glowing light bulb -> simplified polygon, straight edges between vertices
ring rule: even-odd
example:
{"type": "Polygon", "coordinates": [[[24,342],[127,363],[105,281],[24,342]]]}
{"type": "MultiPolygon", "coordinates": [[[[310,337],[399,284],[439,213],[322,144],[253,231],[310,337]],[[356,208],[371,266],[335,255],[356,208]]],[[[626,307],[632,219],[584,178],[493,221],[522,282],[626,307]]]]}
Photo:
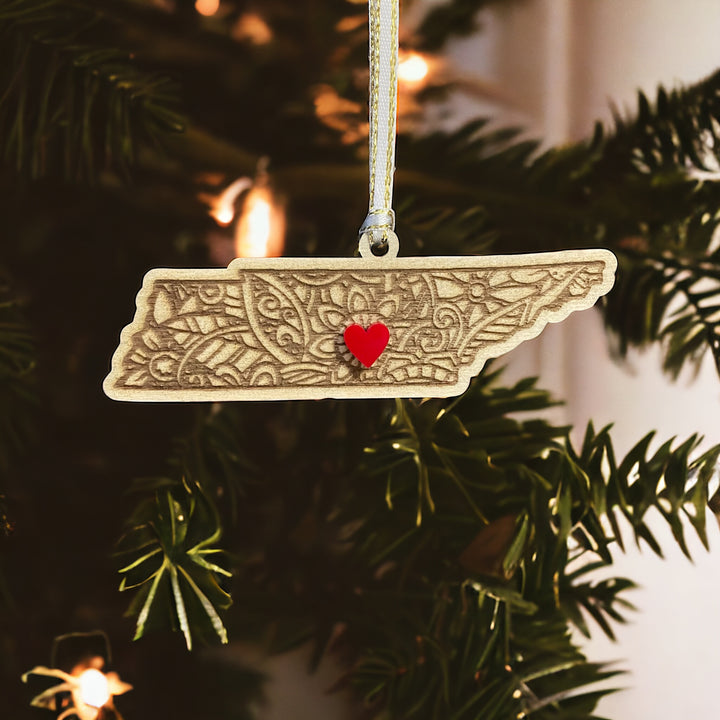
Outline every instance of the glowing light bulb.
{"type": "Polygon", "coordinates": [[[211,204],[210,215],[215,219],[217,223],[223,226],[229,225],[235,219],[235,204],[238,197],[241,193],[252,187],[252,181],[248,178],[239,178],[230,185],[221,193],[216,197],[211,199],[205,198],[211,204]]]}
{"type": "Polygon", "coordinates": [[[256,186],[248,193],[243,209],[242,215],[237,225],[235,250],[238,257],[272,257],[279,256],[282,252],[284,241],[285,220],[283,210],[275,203],[270,189],[263,186],[256,186]]]}
{"type": "Polygon", "coordinates": [[[270,233],[270,223],[271,205],[263,198],[257,196],[252,203],[248,213],[247,223],[248,231],[247,244],[250,257],[261,257],[265,256],[267,249],[267,245],[270,233]]]}
{"type": "Polygon", "coordinates": [[[196,11],[200,14],[207,17],[211,16],[217,13],[220,5],[220,0],[196,0],[195,5],[196,11]]]}
{"type": "Polygon", "coordinates": [[[398,65],[398,77],[402,82],[411,83],[418,83],[424,80],[427,76],[429,72],[429,65],[427,60],[418,53],[412,52],[405,55],[398,65]]]}
{"type": "Polygon", "coordinates": [[[211,213],[218,223],[222,225],[227,225],[231,223],[234,217],[234,211],[230,208],[225,207],[221,207],[221,208],[211,213]]]}
{"type": "Polygon", "coordinates": [[[87,705],[96,708],[101,708],[109,702],[111,696],[106,676],[98,670],[91,668],[82,672],[78,679],[80,690],[80,699],[87,705]]]}

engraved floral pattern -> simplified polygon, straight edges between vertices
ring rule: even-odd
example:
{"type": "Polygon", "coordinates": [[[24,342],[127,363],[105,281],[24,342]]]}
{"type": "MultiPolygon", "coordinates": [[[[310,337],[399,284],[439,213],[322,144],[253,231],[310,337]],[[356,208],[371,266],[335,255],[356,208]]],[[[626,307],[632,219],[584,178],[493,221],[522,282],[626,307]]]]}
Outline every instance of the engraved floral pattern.
{"type": "Polygon", "coordinates": [[[154,275],[139,299],[136,320],[124,331],[121,347],[114,359],[111,386],[129,395],[132,390],[184,391],[203,390],[203,399],[216,390],[220,400],[227,389],[317,387],[319,396],[333,396],[332,388],[392,386],[411,394],[413,386],[459,386],[468,370],[479,362],[539,333],[546,322],[564,317],[573,309],[590,306],[606,289],[607,263],[600,259],[539,265],[481,267],[481,257],[463,265],[458,257],[458,267],[432,269],[397,266],[355,270],[349,260],[346,268],[301,270],[297,268],[219,270],[212,279],[173,277],[173,271],[154,275]],[[390,328],[389,345],[371,368],[360,367],[348,353],[341,338],[346,327],[355,322],[367,326],[380,320],[390,328]]]}

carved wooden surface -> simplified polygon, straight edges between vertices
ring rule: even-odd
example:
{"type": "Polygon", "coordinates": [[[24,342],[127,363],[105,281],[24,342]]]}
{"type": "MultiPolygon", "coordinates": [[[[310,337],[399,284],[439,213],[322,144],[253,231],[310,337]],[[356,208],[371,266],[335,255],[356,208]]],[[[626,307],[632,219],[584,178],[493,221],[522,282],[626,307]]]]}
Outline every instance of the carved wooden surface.
{"type": "Polygon", "coordinates": [[[616,262],[612,253],[601,249],[532,255],[467,257],[234,260],[227,270],[151,270],[138,296],[136,318],[124,331],[104,388],[109,397],[124,400],[157,401],[219,401],[228,400],[378,397],[430,397],[459,395],[487,361],[538,335],[548,322],[558,322],[574,311],[590,307],[612,287],[616,262]],[[390,330],[390,339],[383,353],[371,368],[364,368],[345,348],[343,333],[350,324],[370,325],[382,321],[390,330]]]}

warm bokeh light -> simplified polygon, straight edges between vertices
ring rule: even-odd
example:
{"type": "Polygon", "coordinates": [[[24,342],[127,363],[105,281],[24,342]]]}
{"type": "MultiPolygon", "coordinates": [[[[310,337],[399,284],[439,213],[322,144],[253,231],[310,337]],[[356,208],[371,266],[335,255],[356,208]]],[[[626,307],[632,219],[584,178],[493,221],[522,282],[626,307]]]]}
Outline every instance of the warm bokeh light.
{"type": "Polygon", "coordinates": [[[223,226],[227,226],[234,220],[236,212],[235,208],[235,204],[239,195],[252,187],[252,181],[248,178],[239,178],[230,185],[216,197],[203,197],[204,200],[210,204],[210,215],[215,219],[217,223],[223,226]]]}
{"type": "Polygon", "coordinates": [[[426,78],[429,72],[429,63],[423,56],[416,52],[411,52],[407,53],[402,53],[398,67],[398,77],[401,82],[410,83],[420,83],[426,78]]]}
{"type": "Polygon", "coordinates": [[[274,198],[269,188],[265,186],[256,186],[247,194],[240,219],[237,225],[235,239],[235,252],[237,257],[276,257],[281,255],[284,247],[285,225],[285,216],[283,208],[274,198]]]}
{"type": "Polygon", "coordinates": [[[227,225],[231,223],[234,218],[234,212],[232,208],[226,207],[222,207],[216,212],[211,212],[212,215],[220,225],[227,225]]]}
{"type": "Polygon", "coordinates": [[[104,658],[96,655],[88,658],[74,666],[71,673],[55,668],[37,666],[22,676],[23,682],[28,682],[29,676],[37,676],[47,678],[54,678],[56,682],[35,696],[31,701],[31,706],[51,710],[57,715],[58,710],[64,709],[59,718],[75,717],[79,720],[96,720],[101,716],[106,717],[105,709],[114,709],[113,697],[132,690],[132,685],[123,682],[115,672],[102,673],[100,669],[104,666],[104,658]]]}
{"type": "Polygon", "coordinates": [[[195,8],[199,14],[209,17],[216,14],[220,6],[220,0],[196,0],[195,4],[195,8]]]}
{"type": "Polygon", "coordinates": [[[318,118],[324,125],[342,133],[342,143],[347,144],[352,144],[367,137],[368,129],[366,110],[360,103],[341,97],[336,89],[329,85],[320,84],[313,88],[315,109],[318,118]]]}
{"type": "Polygon", "coordinates": [[[248,42],[255,45],[263,45],[269,43],[273,38],[273,33],[271,28],[261,16],[253,12],[249,12],[242,15],[233,26],[231,34],[234,40],[248,42]]]}
{"type": "Polygon", "coordinates": [[[103,673],[96,669],[91,668],[82,672],[78,679],[80,699],[87,705],[96,708],[101,708],[109,702],[111,696],[107,678],[103,673]]]}

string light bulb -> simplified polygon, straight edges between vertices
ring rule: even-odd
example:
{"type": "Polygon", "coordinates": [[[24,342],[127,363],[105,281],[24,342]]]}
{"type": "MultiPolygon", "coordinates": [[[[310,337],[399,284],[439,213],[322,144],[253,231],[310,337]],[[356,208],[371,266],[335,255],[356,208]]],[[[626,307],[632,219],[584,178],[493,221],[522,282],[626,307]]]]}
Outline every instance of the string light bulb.
{"type": "Polygon", "coordinates": [[[201,198],[210,204],[210,214],[220,226],[228,226],[235,218],[236,212],[235,205],[240,194],[248,190],[252,187],[253,183],[250,178],[243,177],[236,180],[232,183],[216,197],[210,197],[204,196],[201,198]]]}
{"type": "Polygon", "coordinates": [[[100,669],[105,661],[100,657],[93,657],[77,666],[69,673],[59,669],[38,666],[22,676],[23,682],[28,682],[29,676],[37,676],[54,678],[60,682],[44,690],[30,701],[32,706],[57,711],[63,709],[57,720],[63,720],[70,717],[76,717],[80,720],[97,720],[105,708],[114,709],[113,698],[132,690],[132,685],[123,682],[115,672],[103,673],[100,669]]]}
{"type": "Polygon", "coordinates": [[[284,247],[285,225],[285,215],[283,207],[277,200],[265,180],[259,179],[246,196],[241,215],[236,228],[235,241],[235,251],[236,257],[277,257],[281,255],[284,247]]]}
{"type": "Polygon", "coordinates": [[[108,678],[101,672],[93,667],[83,671],[78,678],[79,688],[79,696],[82,702],[89,706],[96,708],[100,708],[106,705],[112,697],[109,688],[108,678]]]}
{"type": "Polygon", "coordinates": [[[196,0],[195,4],[195,8],[198,13],[206,17],[214,16],[218,12],[220,5],[220,0],[196,0]]]}
{"type": "Polygon", "coordinates": [[[425,80],[429,74],[430,68],[428,60],[419,53],[411,52],[402,53],[398,66],[398,79],[402,82],[410,84],[418,84],[425,80]]]}
{"type": "Polygon", "coordinates": [[[277,257],[283,254],[286,225],[284,203],[273,191],[267,170],[268,158],[260,158],[255,178],[242,177],[234,181],[218,194],[199,193],[197,198],[208,205],[208,212],[217,224],[224,227],[235,224],[232,239],[214,232],[208,236],[211,258],[219,264],[226,264],[236,257],[277,257]],[[238,203],[240,207],[238,217],[238,203]]]}

